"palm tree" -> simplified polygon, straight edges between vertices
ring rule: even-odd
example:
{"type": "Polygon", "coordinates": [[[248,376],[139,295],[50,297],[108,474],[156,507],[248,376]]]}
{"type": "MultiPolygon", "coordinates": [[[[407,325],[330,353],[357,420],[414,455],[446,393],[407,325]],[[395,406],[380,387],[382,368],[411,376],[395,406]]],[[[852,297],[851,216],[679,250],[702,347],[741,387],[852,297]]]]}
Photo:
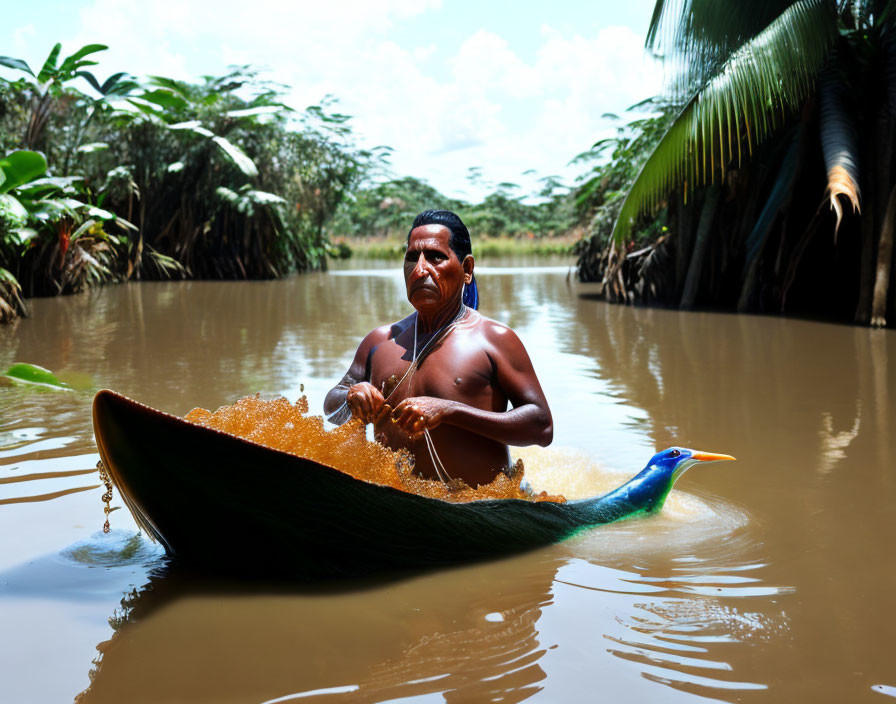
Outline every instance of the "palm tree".
{"type": "Polygon", "coordinates": [[[834,238],[855,237],[859,272],[855,320],[877,326],[885,325],[896,214],[896,188],[892,169],[896,107],[896,0],[657,0],[647,37],[646,47],[663,58],[670,70],[669,98],[680,106],[676,117],[646,161],[629,189],[614,228],[613,238],[617,248],[628,239],[639,218],[678,197],[686,204],[700,189],[703,203],[679,303],[688,308],[696,301],[711,240],[726,236],[712,230],[721,201],[734,199],[734,184],[761,150],[769,175],[748,181],[756,205],[737,208],[738,218],[751,217],[740,238],[730,236],[726,258],[742,260],[738,310],[754,308],[759,278],[764,278],[779,309],[783,309],[801,259],[816,232],[828,230],[834,238]],[[806,172],[818,145],[821,149],[827,186],[809,198],[801,195],[816,176],[806,172]],[[834,217],[817,205],[827,201],[834,217]]]}

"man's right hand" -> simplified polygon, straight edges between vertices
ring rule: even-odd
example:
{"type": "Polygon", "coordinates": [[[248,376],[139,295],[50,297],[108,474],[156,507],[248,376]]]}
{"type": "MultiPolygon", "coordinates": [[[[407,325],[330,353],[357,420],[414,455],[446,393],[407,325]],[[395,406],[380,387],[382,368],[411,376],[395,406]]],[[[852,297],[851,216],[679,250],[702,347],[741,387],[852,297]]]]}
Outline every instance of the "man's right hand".
{"type": "Polygon", "coordinates": [[[358,418],[365,423],[376,423],[383,414],[385,400],[381,392],[374,386],[367,382],[362,382],[349,387],[346,397],[346,402],[354,417],[358,418]]]}

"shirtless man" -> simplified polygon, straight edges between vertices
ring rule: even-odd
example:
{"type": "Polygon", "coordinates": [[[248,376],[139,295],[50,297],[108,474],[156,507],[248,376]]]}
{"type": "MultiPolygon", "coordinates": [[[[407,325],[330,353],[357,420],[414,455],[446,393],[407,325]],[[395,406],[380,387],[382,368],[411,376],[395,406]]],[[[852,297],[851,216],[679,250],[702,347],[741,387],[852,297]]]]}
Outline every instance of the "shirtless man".
{"type": "Polygon", "coordinates": [[[470,235],[458,216],[447,211],[426,211],[417,216],[410,231],[404,265],[407,296],[416,311],[401,321],[372,330],[363,340],[344,379],[326,395],[324,410],[336,422],[345,422],[350,414],[374,425],[376,439],[393,449],[407,448],[414,454],[416,471],[427,478],[438,478],[442,472],[434,463],[430,442],[447,475],[473,486],[490,482],[510,464],[508,445],[549,445],[553,436],[552,416],[525,348],[511,329],[479,314],[470,235]]]}

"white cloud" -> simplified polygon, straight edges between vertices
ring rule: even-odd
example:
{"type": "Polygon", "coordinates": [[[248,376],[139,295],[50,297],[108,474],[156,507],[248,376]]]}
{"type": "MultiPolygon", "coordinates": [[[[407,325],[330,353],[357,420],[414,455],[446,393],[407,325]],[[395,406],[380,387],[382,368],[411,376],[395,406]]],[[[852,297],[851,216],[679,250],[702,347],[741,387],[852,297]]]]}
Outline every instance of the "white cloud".
{"type": "Polygon", "coordinates": [[[452,61],[453,76],[455,84],[466,87],[473,95],[503,93],[512,98],[530,97],[538,94],[538,77],[534,68],[527,65],[510,49],[506,40],[491,32],[479,30],[463,43],[457,55],[452,61]]]}
{"type": "Polygon", "coordinates": [[[437,50],[437,46],[434,44],[430,44],[426,46],[415,47],[412,52],[412,56],[415,62],[420,63],[425,62],[435,54],[437,50]]]}
{"type": "Polygon", "coordinates": [[[28,24],[17,28],[13,31],[12,40],[12,46],[17,55],[25,50],[28,44],[29,37],[33,37],[35,34],[35,28],[34,24],[28,24]]]}
{"type": "MultiPolygon", "coordinates": [[[[394,172],[422,177],[451,196],[471,191],[465,179],[470,166],[481,166],[487,181],[534,182],[520,175],[531,167],[541,174],[574,174],[565,164],[612,127],[601,115],[618,111],[659,91],[661,71],[643,56],[643,38],[626,27],[607,27],[588,37],[543,26],[534,51],[524,51],[496,32],[477,30],[458,45],[448,45],[438,32],[427,32],[412,44],[397,42],[402,22],[439,7],[440,0],[348,0],[286,4],[278,0],[262,0],[225,6],[210,0],[148,0],[143,3],[122,3],[117,0],[95,0],[80,11],[80,25],[66,51],[99,39],[110,45],[97,68],[101,78],[117,70],[194,79],[202,73],[221,74],[229,64],[250,64],[268,68],[270,79],[293,86],[289,101],[300,109],[331,93],[341,101],[341,110],[354,116],[353,127],[368,146],[386,144],[393,147],[394,172]]],[[[17,29],[14,40],[31,43],[32,26],[17,29]]],[[[45,54],[49,47],[34,47],[45,54]]]]}
{"type": "Polygon", "coordinates": [[[571,181],[577,172],[566,166],[570,159],[613,130],[613,123],[601,116],[606,112],[621,112],[628,106],[660,91],[661,75],[657,66],[644,56],[641,38],[628,28],[612,27],[601,30],[596,37],[564,36],[549,28],[542,28],[542,42],[532,62],[527,65],[499,35],[479,30],[466,40],[448,61],[451,69],[449,80],[437,81],[420,72],[412,63],[412,57],[394,45],[382,71],[391,77],[390,89],[369,119],[358,120],[364,131],[397,148],[394,159],[398,171],[421,176],[452,194],[471,190],[465,179],[469,166],[482,166],[487,182],[516,181],[533,190],[538,176],[561,174],[571,181]],[[540,173],[528,178],[521,174],[532,167],[540,173]]]}
{"type": "MultiPolygon", "coordinates": [[[[397,168],[425,177],[444,190],[451,183],[454,193],[472,190],[464,180],[469,166],[482,166],[486,180],[495,183],[503,181],[517,182],[533,192],[538,177],[557,173],[571,182],[579,171],[566,164],[598,139],[612,134],[616,124],[602,116],[609,112],[619,113],[634,103],[658,93],[661,87],[661,71],[642,51],[643,39],[626,27],[607,27],[589,39],[578,35],[565,36],[545,26],[534,60],[527,64],[499,36],[479,30],[465,42],[451,62],[451,80],[437,85],[442,98],[433,102],[449,116],[441,118],[439,130],[441,148],[422,164],[419,159],[405,158],[408,153],[398,149],[394,158],[397,168]],[[523,171],[535,168],[537,175],[525,177],[523,171]]],[[[408,132],[414,134],[413,123],[408,125],[401,140],[408,143],[408,132]]],[[[426,143],[419,143],[414,154],[426,151],[426,143]]]]}

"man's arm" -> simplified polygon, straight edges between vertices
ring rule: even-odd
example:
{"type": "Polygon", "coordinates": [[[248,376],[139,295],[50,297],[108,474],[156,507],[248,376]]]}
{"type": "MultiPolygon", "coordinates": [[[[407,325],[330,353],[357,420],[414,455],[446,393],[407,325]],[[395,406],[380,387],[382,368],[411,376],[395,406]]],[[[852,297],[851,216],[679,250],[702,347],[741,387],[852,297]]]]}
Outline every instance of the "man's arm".
{"type": "Polygon", "coordinates": [[[388,339],[390,332],[390,326],[384,326],[371,331],[362,341],[347,372],[340,382],[329,391],[324,400],[323,409],[329,420],[337,425],[348,421],[353,412],[367,422],[368,418],[379,412],[383,402],[382,395],[369,383],[367,365],[369,356],[376,345],[388,339]]]}
{"type": "Polygon", "coordinates": [[[522,343],[513,331],[502,325],[489,321],[483,321],[484,333],[487,344],[487,351],[495,363],[496,383],[514,408],[505,412],[486,411],[459,402],[429,397],[416,397],[407,399],[394,408],[393,417],[409,434],[420,434],[424,428],[433,428],[442,423],[454,425],[505,444],[521,446],[536,444],[546,447],[553,439],[552,416],[530,359],[522,343]]]}

